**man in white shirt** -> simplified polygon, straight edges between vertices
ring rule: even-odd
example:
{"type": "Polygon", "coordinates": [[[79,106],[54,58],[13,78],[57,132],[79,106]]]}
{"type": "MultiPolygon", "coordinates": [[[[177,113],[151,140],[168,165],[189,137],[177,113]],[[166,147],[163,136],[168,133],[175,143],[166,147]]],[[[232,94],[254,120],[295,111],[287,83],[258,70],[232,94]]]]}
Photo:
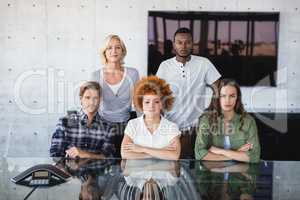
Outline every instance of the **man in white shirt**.
{"type": "Polygon", "coordinates": [[[164,115],[167,119],[176,123],[182,132],[181,141],[181,158],[194,158],[194,146],[196,135],[196,127],[198,123],[198,119],[205,108],[205,91],[207,84],[214,88],[217,83],[217,81],[221,76],[212,63],[206,58],[198,56],[192,55],[193,43],[192,32],[187,28],[179,28],[174,35],[173,49],[175,50],[176,56],[161,63],[156,75],[161,78],[166,80],[170,85],[175,97],[175,102],[172,110],[164,115]]]}

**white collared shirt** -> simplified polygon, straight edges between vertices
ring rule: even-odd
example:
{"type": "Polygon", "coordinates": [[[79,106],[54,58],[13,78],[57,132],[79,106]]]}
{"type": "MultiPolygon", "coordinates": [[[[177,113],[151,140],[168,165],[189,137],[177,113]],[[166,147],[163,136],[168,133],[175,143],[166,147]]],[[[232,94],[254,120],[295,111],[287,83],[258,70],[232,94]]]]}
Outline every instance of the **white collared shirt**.
{"type": "Polygon", "coordinates": [[[165,80],[170,84],[175,100],[173,108],[171,111],[166,113],[166,118],[175,123],[181,128],[183,128],[197,125],[199,116],[202,114],[205,107],[206,90],[206,85],[210,85],[220,78],[220,74],[211,62],[206,58],[198,56],[191,55],[191,59],[184,65],[176,60],[176,56],[163,62],[160,65],[156,75],[161,78],[165,80]]]}
{"type": "Polygon", "coordinates": [[[129,121],[125,129],[125,134],[129,136],[133,141],[134,144],[140,145],[145,147],[156,148],[163,148],[168,146],[172,140],[173,139],[177,136],[181,134],[181,133],[178,128],[178,126],[174,123],[161,116],[161,120],[158,128],[152,133],[148,130],[145,124],[144,119],[144,114],[140,117],[136,118],[129,121]]]}

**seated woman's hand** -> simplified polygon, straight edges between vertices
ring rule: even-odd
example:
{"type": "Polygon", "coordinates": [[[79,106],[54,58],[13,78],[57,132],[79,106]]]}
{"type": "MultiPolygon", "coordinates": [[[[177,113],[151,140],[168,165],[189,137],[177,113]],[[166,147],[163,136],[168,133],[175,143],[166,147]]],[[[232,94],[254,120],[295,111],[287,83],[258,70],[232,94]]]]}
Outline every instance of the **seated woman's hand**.
{"type": "Polygon", "coordinates": [[[252,150],[253,144],[249,143],[247,143],[243,145],[237,150],[239,151],[246,152],[250,150],[251,148],[252,150]]]}
{"type": "Polygon", "coordinates": [[[222,148],[214,147],[216,146],[211,146],[209,149],[210,152],[215,154],[222,155],[223,153],[223,149],[222,148]]]}
{"type": "Polygon", "coordinates": [[[127,143],[129,144],[125,144],[123,147],[123,150],[128,151],[139,153],[143,153],[144,152],[144,148],[142,146],[134,144],[135,143],[127,143]]]}
{"type": "Polygon", "coordinates": [[[176,146],[176,141],[174,140],[172,140],[170,144],[164,148],[165,150],[174,151],[177,149],[176,146]]]}

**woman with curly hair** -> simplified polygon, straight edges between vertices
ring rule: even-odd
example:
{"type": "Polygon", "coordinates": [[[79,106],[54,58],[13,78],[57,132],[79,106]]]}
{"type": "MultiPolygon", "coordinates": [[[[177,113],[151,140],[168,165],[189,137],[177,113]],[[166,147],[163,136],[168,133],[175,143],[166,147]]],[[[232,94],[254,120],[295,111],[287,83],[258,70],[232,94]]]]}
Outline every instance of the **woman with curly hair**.
{"type": "Polygon", "coordinates": [[[237,82],[231,79],[222,79],[218,87],[218,94],[214,94],[214,98],[212,100],[210,105],[205,113],[200,118],[195,147],[195,155],[196,159],[205,160],[235,160],[245,162],[259,162],[260,158],[260,147],[255,120],[244,110],[242,102],[241,90],[237,82]]]}
{"type": "Polygon", "coordinates": [[[181,133],[179,130],[177,125],[163,117],[163,112],[171,110],[174,100],[171,89],[170,88],[166,81],[155,76],[149,76],[138,81],[135,87],[134,96],[133,97],[135,108],[144,114],[140,117],[129,121],[126,127],[121,147],[121,152],[122,158],[129,159],[138,159],[155,157],[156,158],[172,160],[177,160],[180,155],[180,142],[179,138],[181,133]]]}

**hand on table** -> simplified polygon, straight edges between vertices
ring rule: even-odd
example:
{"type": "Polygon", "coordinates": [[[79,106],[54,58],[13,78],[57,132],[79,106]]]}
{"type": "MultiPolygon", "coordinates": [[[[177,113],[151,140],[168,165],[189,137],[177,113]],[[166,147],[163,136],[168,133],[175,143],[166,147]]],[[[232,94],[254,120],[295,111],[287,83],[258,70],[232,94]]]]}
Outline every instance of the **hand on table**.
{"type": "Polygon", "coordinates": [[[72,147],[67,150],[66,151],[66,156],[69,156],[71,158],[75,158],[79,157],[80,158],[84,158],[85,156],[85,152],[82,150],[76,147],[72,147]]]}

